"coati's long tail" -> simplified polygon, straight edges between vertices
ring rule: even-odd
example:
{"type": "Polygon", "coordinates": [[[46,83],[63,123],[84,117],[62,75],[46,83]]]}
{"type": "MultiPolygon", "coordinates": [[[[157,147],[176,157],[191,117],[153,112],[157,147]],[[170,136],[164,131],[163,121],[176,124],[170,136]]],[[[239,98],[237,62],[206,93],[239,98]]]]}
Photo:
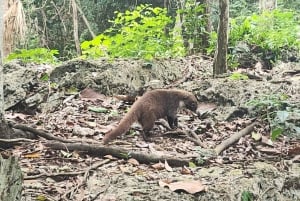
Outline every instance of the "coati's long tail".
{"type": "Polygon", "coordinates": [[[138,120],[137,115],[132,108],[129,111],[123,118],[120,122],[118,126],[114,129],[106,134],[103,139],[103,143],[106,144],[110,141],[123,134],[128,131],[133,123],[138,120]]]}

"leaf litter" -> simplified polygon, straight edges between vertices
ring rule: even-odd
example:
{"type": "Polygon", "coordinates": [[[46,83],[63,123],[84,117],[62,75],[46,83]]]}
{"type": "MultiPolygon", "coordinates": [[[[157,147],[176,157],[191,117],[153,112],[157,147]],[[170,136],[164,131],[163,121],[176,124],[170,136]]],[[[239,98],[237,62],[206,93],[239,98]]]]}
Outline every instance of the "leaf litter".
{"type": "MultiPolygon", "coordinates": [[[[125,147],[130,151],[136,151],[150,153],[167,154],[173,156],[184,155],[188,157],[197,157],[189,167],[171,167],[167,160],[156,164],[143,164],[127,155],[122,159],[107,155],[107,157],[91,156],[83,152],[52,150],[43,146],[45,140],[41,139],[37,142],[27,143],[20,146],[16,146],[13,152],[20,157],[20,165],[24,173],[24,186],[23,197],[29,199],[68,200],[192,200],[196,198],[207,200],[237,200],[241,195],[242,190],[250,189],[255,196],[263,200],[269,196],[276,197],[280,200],[298,199],[300,189],[297,186],[297,178],[299,182],[299,140],[295,139],[287,140],[281,136],[270,145],[270,129],[261,121],[259,120],[254,132],[262,136],[253,138],[253,135],[247,135],[239,139],[237,143],[233,144],[216,157],[212,157],[204,152],[191,141],[185,139],[184,135],[163,136],[169,129],[157,123],[154,129],[153,143],[145,143],[139,133],[139,129],[133,128],[129,134],[122,136],[116,140],[116,145],[125,147]],[[102,163],[98,167],[93,167],[96,163],[102,163]],[[288,195],[281,194],[288,191],[288,195]],[[271,185],[275,190],[269,189],[271,185]]],[[[55,136],[59,136],[68,139],[78,139],[84,142],[100,142],[105,133],[112,129],[120,120],[130,105],[123,101],[96,92],[90,89],[80,92],[80,98],[75,96],[66,100],[62,107],[49,114],[39,113],[35,116],[25,115],[11,115],[10,118],[22,123],[31,124],[43,129],[55,136]],[[105,113],[101,111],[105,108],[105,113]]],[[[208,149],[211,149],[245,127],[251,119],[243,117],[237,117],[230,121],[219,121],[213,118],[222,110],[220,105],[202,103],[199,113],[202,119],[193,117],[192,121],[182,110],[179,126],[182,130],[190,129],[196,132],[201,141],[206,143],[208,149]]],[[[230,93],[231,86],[225,82],[221,84],[224,92],[230,93]]],[[[280,118],[286,118],[286,114],[281,114],[280,118]]],[[[121,97],[125,100],[133,100],[125,97],[121,97]]]]}

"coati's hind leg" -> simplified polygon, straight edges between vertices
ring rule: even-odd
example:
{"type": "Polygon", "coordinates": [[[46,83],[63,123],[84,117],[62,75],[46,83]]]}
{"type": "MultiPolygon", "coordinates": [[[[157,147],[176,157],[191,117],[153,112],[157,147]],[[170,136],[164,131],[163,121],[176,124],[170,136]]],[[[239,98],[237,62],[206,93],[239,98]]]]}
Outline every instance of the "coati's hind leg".
{"type": "Polygon", "coordinates": [[[151,134],[150,132],[154,126],[154,125],[156,118],[154,114],[150,112],[146,112],[148,113],[144,113],[141,118],[140,117],[139,123],[142,125],[143,129],[142,135],[144,140],[147,141],[149,141],[149,137],[151,134]]]}

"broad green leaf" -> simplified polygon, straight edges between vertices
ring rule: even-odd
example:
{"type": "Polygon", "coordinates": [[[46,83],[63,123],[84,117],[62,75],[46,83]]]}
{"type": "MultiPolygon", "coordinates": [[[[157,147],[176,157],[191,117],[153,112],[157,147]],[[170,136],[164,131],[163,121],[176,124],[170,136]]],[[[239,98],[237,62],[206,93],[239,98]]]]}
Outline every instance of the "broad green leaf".
{"type": "Polygon", "coordinates": [[[49,75],[46,73],[44,73],[40,79],[43,81],[48,81],[49,79],[49,75]]]}
{"type": "Polygon", "coordinates": [[[274,141],[275,140],[282,134],[283,130],[281,127],[276,127],[278,128],[273,129],[271,133],[271,140],[274,141]]]}
{"type": "Polygon", "coordinates": [[[192,168],[196,168],[197,167],[195,163],[191,162],[189,162],[189,167],[192,168]]]}

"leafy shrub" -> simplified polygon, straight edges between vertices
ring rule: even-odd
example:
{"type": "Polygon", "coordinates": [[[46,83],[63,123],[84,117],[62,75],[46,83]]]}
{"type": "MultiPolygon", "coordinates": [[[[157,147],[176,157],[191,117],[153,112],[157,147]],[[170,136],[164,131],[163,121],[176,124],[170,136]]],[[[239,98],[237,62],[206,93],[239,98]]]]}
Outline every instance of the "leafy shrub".
{"type": "Polygon", "coordinates": [[[283,133],[288,134],[300,134],[300,125],[297,125],[297,122],[293,121],[296,119],[300,119],[300,115],[299,106],[291,105],[287,100],[287,96],[283,94],[276,94],[272,95],[268,95],[249,101],[248,105],[254,106],[255,111],[261,118],[269,123],[271,130],[271,139],[274,140],[283,133]]]}
{"type": "Polygon", "coordinates": [[[108,56],[113,58],[120,57],[135,57],[147,59],[151,59],[155,57],[165,57],[180,56],[184,55],[184,50],[180,38],[170,36],[165,33],[165,27],[171,24],[171,18],[167,16],[167,10],[162,8],[153,8],[148,5],[139,5],[135,10],[122,13],[116,11],[116,17],[113,22],[112,20],[113,26],[90,41],[84,41],[81,45],[84,57],[95,58],[104,56],[108,56]]]}
{"type": "Polygon", "coordinates": [[[300,49],[300,40],[297,41],[297,37],[299,21],[293,12],[288,11],[284,12],[277,10],[267,11],[259,15],[255,14],[249,17],[247,17],[239,23],[237,19],[233,19],[231,22],[230,40],[232,45],[234,45],[239,41],[243,40],[248,42],[250,44],[257,45],[264,49],[274,51],[275,53],[279,53],[281,48],[287,47],[288,48],[293,48],[300,49]]]}
{"type": "Polygon", "coordinates": [[[286,50],[300,50],[300,42],[297,38],[297,34],[299,31],[299,20],[294,12],[288,11],[272,10],[274,11],[265,11],[260,15],[254,14],[248,17],[241,17],[232,19],[230,25],[231,25],[229,45],[232,50],[242,41],[247,43],[249,45],[252,52],[260,54],[267,59],[271,60],[272,63],[279,59],[283,59],[281,53],[286,50]]]}
{"type": "Polygon", "coordinates": [[[55,55],[59,54],[58,50],[49,50],[45,48],[34,48],[36,49],[32,49],[26,50],[28,49],[23,49],[17,50],[10,54],[8,56],[5,60],[10,61],[14,59],[19,59],[24,62],[27,63],[32,62],[40,64],[41,63],[56,63],[57,61],[55,55]]]}
{"type": "Polygon", "coordinates": [[[248,80],[249,79],[248,76],[237,72],[235,72],[231,74],[229,78],[229,79],[234,80],[248,80]]]}
{"type": "Polygon", "coordinates": [[[205,29],[206,25],[206,19],[204,6],[205,5],[200,3],[195,0],[187,0],[186,2],[185,0],[184,8],[178,10],[178,13],[185,17],[181,18],[182,24],[182,36],[187,43],[191,44],[189,48],[194,48],[188,51],[195,52],[200,52],[203,48],[204,43],[203,39],[203,35],[207,33],[205,29]]]}
{"type": "MultiPolygon", "coordinates": [[[[295,12],[275,10],[271,11],[266,11],[259,15],[257,13],[250,16],[242,16],[230,20],[229,49],[229,55],[228,60],[230,64],[236,65],[238,61],[238,52],[246,52],[250,54],[254,54],[263,60],[268,60],[272,63],[280,59],[283,57],[282,53],[287,51],[295,51],[299,53],[300,47],[300,41],[297,37],[297,33],[299,33],[299,16],[295,12]],[[241,44],[244,44],[242,50],[241,49],[241,44]]],[[[211,33],[210,46],[208,49],[208,53],[212,53],[216,46],[216,33],[211,33]]]]}

